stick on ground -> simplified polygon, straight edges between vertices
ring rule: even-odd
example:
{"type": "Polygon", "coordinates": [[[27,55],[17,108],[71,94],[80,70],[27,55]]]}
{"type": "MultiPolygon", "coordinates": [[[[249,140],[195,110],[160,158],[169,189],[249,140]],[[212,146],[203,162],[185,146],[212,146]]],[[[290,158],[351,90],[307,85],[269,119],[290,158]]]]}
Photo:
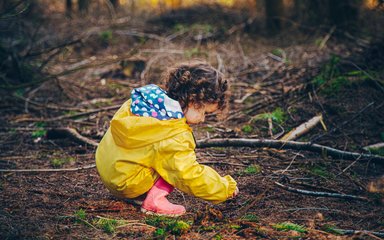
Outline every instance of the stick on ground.
{"type": "Polygon", "coordinates": [[[301,136],[303,135],[313,128],[320,122],[322,121],[322,116],[321,114],[312,118],[311,119],[295,128],[282,137],[281,140],[288,141],[296,139],[301,136]]]}
{"type": "Polygon", "coordinates": [[[355,160],[359,158],[362,160],[365,159],[380,161],[384,162],[384,157],[378,155],[366,154],[360,154],[360,153],[344,151],[333,148],[327,146],[316,144],[312,144],[308,142],[284,141],[279,140],[259,139],[243,139],[245,138],[233,139],[228,138],[226,139],[213,139],[201,141],[197,141],[197,147],[201,148],[214,147],[266,147],[280,149],[287,149],[302,150],[314,152],[327,155],[341,159],[355,160]]]}
{"type": "Polygon", "coordinates": [[[300,194],[313,196],[322,197],[340,198],[343,199],[350,199],[362,201],[367,201],[368,199],[364,197],[346,194],[333,193],[327,192],[319,192],[304,190],[294,188],[287,186],[284,185],[278,182],[274,182],[277,186],[287,191],[300,194]]]}

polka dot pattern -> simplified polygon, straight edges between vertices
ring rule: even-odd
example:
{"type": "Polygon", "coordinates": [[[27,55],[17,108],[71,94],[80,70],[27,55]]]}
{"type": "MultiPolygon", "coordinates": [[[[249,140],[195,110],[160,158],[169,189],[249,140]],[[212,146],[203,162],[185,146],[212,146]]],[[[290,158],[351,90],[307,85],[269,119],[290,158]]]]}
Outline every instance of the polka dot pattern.
{"type": "Polygon", "coordinates": [[[137,116],[152,117],[160,120],[179,119],[184,117],[181,107],[179,102],[167,96],[165,91],[156,85],[151,84],[139,88],[133,89],[131,93],[131,100],[132,98],[131,109],[132,113],[137,116]]]}

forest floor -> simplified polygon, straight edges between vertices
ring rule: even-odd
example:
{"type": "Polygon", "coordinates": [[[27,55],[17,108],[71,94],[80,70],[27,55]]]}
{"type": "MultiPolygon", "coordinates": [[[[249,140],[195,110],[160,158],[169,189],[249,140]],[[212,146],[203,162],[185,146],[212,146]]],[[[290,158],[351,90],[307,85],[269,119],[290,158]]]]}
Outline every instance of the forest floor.
{"type": "MultiPolygon", "coordinates": [[[[173,63],[194,58],[205,59],[225,73],[231,80],[232,95],[228,117],[223,121],[217,121],[215,115],[210,115],[205,123],[193,126],[196,140],[222,138],[277,139],[318,114],[323,115],[324,125],[318,124],[305,135],[294,140],[320,144],[346,151],[361,153],[365,146],[384,141],[384,98],[382,69],[383,49],[359,38],[313,29],[305,34],[295,28],[273,38],[244,32],[236,18],[226,22],[203,23],[182,21],[175,25],[169,21],[178,18],[171,15],[148,22],[119,17],[114,21],[98,19],[83,20],[78,18],[62,21],[63,16],[52,16],[40,30],[53,45],[78,40],[58,49],[40,55],[41,61],[56,52],[44,69],[57,77],[15,91],[1,90],[0,117],[0,169],[54,169],[54,171],[0,172],[0,239],[117,239],[121,238],[220,239],[381,239],[384,229],[383,193],[368,192],[368,184],[382,176],[384,168],[383,163],[366,159],[346,160],[304,150],[234,147],[196,148],[198,161],[214,168],[221,174],[234,176],[241,191],[236,198],[214,205],[177,191],[171,194],[170,201],[185,205],[188,214],[175,220],[148,216],[140,212],[140,207],[126,201],[114,198],[101,183],[94,165],[95,147],[58,134],[55,129],[65,127],[75,128],[83,137],[99,141],[108,127],[109,121],[118,107],[127,99],[132,88],[151,83],[159,84],[160,73],[173,63]],[[275,182],[297,189],[359,196],[365,199],[353,199],[311,196],[289,192],[279,187],[275,182]],[[342,230],[367,230],[353,233],[342,230]],[[268,117],[273,121],[269,128],[268,117]]],[[[224,17],[218,15],[217,19],[229,19],[232,15],[224,17]]]]}

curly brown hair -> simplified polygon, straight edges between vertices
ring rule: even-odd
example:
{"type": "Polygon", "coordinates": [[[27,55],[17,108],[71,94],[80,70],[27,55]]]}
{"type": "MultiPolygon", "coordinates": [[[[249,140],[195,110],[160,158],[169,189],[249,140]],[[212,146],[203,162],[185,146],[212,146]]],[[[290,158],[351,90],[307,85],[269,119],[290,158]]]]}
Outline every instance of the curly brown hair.
{"type": "Polygon", "coordinates": [[[190,103],[194,104],[194,106],[198,108],[207,103],[212,104],[218,104],[219,110],[224,111],[227,106],[229,95],[229,83],[222,73],[217,70],[206,62],[194,60],[194,61],[179,64],[174,67],[168,69],[165,75],[163,75],[162,82],[165,83],[165,88],[169,97],[177,100],[180,104],[183,110],[187,108],[190,103]]]}

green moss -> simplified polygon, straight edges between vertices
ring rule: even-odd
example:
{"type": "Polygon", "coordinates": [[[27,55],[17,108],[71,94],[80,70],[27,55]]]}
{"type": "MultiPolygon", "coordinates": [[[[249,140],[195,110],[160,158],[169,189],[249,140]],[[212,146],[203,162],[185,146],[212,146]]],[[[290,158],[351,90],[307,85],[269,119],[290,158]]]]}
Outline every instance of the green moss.
{"type": "Polygon", "coordinates": [[[286,57],[286,53],[283,49],[279,48],[275,48],[277,49],[273,49],[271,52],[272,54],[281,58],[282,58],[285,63],[289,63],[290,62],[286,57]]]}
{"type": "Polygon", "coordinates": [[[35,138],[44,137],[46,135],[47,131],[43,129],[39,129],[37,130],[32,132],[31,136],[33,137],[31,138],[35,138]]]}
{"type": "Polygon", "coordinates": [[[272,225],[273,228],[279,231],[289,231],[291,230],[296,231],[301,233],[305,233],[307,232],[306,228],[300,225],[294,223],[288,222],[282,222],[284,223],[279,223],[272,225]]]}
{"type": "Polygon", "coordinates": [[[216,240],[220,240],[224,238],[219,234],[218,234],[216,235],[215,235],[214,239],[216,240]]]}
{"type": "Polygon", "coordinates": [[[104,232],[110,234],[115,232],[116,228],[118,225],[118,221],[115,219],[107,219],[101,218],[96,221],[95,220],[95,225],[102,229],[104,232]]]}
{"type": "Polygon", "coordinates": [[[273,54],[277,56],[282,57],[284,54],[284,50],[280,48],[275,48],[277,49],[274,49],[270,52],[273,54]]]}
{"type": "Polygon", "coordinates": [[[243,132],[248,134],[252,132],[253,131],[253,127],[249,125],[244,125],[241,129],[243,132]]]}
{"type": "Polygon", "coordinates": [[[204,127],[203,130],[205,130],[207,132],[211,133],[215,132],[215,128],[214,127],[206,126],[208,127],[204,127]]]}
{"type": "Polygon", "coordinates": [[[80,220],[85,220],[86,218],[86,214],[85,210],[81,209],[78,209],[80,210],[75,211],[74,215],[75,219],[75,221],[80,222],[82,221],[80,220]]]}
{"type": "Polygon", "coordinates": [[[258,222],[259,220],[258,216],[257,216],[254,214],[248,214],[244,215],[241,219],[242,220],[250,222],[258,222]]]}
{"type": "Polygon", "coordinates": [[[312,84],[320,89],[320,93],[327,95],[334,95],[338,93],[341,89],[347,86],[351,85],[351,80],[355,79],[362,80],[366,80],[367,78],[366,74],[362,71],[351,71],[344,73],[340,67],[339,62],[340,64],[340,57],[334,55],[323,67],[319,74],[312,80],[312,84]]]}
{"type": "Polygon", "coordinates": [[[239,225],[234,224],[229,226],[229,227],[233,229],[237,230],[241,229],[241,226],[239,225]]]}
{"type": "Polygon", "coordinates": [[[280,124],[284,123],[287,119],[287,115],[283,110],[282,108],[278,107],[273,112],[269,113],[265,113],[256,115],[253,119],[254,120],[260,120],[260,119],[264,120],[271,119],[275,122],[279,124],[280,124]]]}
{"type": "Polygon", "coordinates": [[[184,221],[175,219],[173,218],[169,218],[161,216],[151,216],[147,218],[146,218],[145,222],[149,225],[164,229],[166,233],[167,232],[176,235],[180,235],[185,232],[190,228],[190,224],[184,221]]]}
{"type": "MultiPolygon", "coordinates": [[[[97,216],[97,219],[95,219],[92,221],[94,225],[94,227],[96,227],[102,230],[106,233],[110,234],[115,233],[117,228],[120,226],[126,225],[129,221],[117,219],[113,219],[102,217],[97,216]]],[[[91,225],[89,222],[88,225],[91,225]]]]}
{"type": "Polygon", "coordinates": [[[373,154],[377,155],[384,156],[384,148],[377,148],[375,149],[370,149],[370,152],[373,154]]]}
{"type": "Polygon", "coordinates": [[[311,173],[312,174],[320,177],[329,178],[333,179],[335,176],[324,167],[322,166],[316,165],[314,166],[313,166],[309,169],[311,173]]]}
{"type": "Polygon", "coordinates": [[[247,167],[243,170],[243,173],[249,175],[257,174],[261,172],[261,166],[256,164],[252,164],[254,165],[251,165],[247,167]]]}
{"type": "Polygon", "coordinates": [[[217,226],[213,225],[209,226],[201,226],[198,228],[202,231],[212,231],[218,228],[217,226]]]}
{"type": "Polygon", "coordinates": [[[332,95],[337,93],[344,87],[350,84],[350,82],[346,77],[342,76],[337,76],[339,77],[336,77],[330,81],[329,82],[327,87],[322,90],[323,93],[327,95],[332,95]]]}
{"type": "Polygon", "coordinates": [[[323,40],[322,38],[318,38],[316,39],[315,40],[315,45],[319,47],[321,44],[323,40]]]}
{"type": "Polygon", "coordinates": [[[325,224],[326,225],[322,226],[322,230],[335,235],[343,235],[343,232],[338,229],[337,228],[337,227],[333,225],[325,224]]]}
{"type": "Polygon", "coordinates": [[[100,39],[104,44],[108,44],[112,41],[113,37],[113,34],[111,30],[107,30],[102,32],[99,34],[100,39]]]}
{"type": "Polygon", "coordinates": [[[164,238],[166,235],[166,231],[162,228],[158,228],[153,232],[153,236],[157,238],[164,238]]]}
{"type": "Polygon", "coordinates": [[[37,129],[38,130],[33,131],[31,135],[33,139],[34,138],[38,138],[43,137],[45,136],[47,132],[44,128],[45,127],[45,123],[43,122],[37,122],[34,124],[37,129]]]}
{"type": "Polygon", "coordinates": [[[57,168],[62,167],[64,164],[69,163],[75,161],[75,158],[71,157],[67,157],[63,158],[55,158],[51,160],[51,163],[52,167],[57,168]]]}

